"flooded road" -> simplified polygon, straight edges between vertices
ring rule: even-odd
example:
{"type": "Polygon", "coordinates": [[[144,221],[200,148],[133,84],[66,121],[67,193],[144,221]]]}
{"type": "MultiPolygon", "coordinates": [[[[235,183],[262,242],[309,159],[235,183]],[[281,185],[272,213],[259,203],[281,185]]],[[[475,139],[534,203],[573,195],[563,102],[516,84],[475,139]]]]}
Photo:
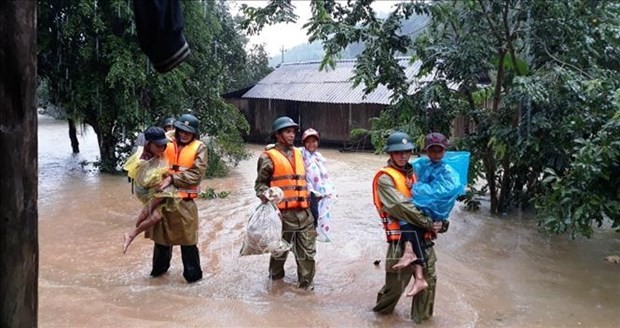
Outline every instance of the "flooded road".
{"type": "MultiPolygon", "coordinates": [[[[322,150],[340,198],[333,208],[333,243],[318,243],[315,291],[308,292],[295,289],[296,273],[292,254],[286,263],[286,279],[272,283],[267,277],[268,255],[237,257],[249,212],[259,203],[253,192],[257,157],[262,146],[248,145],[253,157],[232,170],[230,177],[204,181],[202,186],[232,193],[225,199],[199,200],[200,226],[199,248],[205,279],[190,286],[183,280],[180,250],[175,246],[170,272],[158,278],[150,278],[152,241],[137,237],[126,254],[122,254],[122,234],[130,229],[141,205],[131,192],[125,177],[99,174],[80,162],[97,160],[96,138],[91,129],[80,139],[82,154],[71,155],[66,123],[41,117],[39,121],[39,233],[40,257],[39,282],[39,327],[410,327],[415,324],[409,319],[409,299],[402,298],[393,315],[379,316],[370,311],[383,281],[383,268],[372,265],[375,260],[384,258],[385,246],[383,232],[371,199],[371,182],[374,172],[385,163],[386,157],[370,154],[340,153],[334,150],[322,150]]],[[[610,231],[597,232],[592,239],[572,241],[563,236],[547,236],[537,233],[535,221],[519,213],[498,218],[488,216],[486,207],[478,212],[465,212],[457,205],[452,214],[450,231],[440,236],[436,248],[439,260],[437,297],[434,318],[420,326],[427,327],[620,327],[620,266],[605,262],[603,257],[620,253],[620,236],[610,231]]]]}

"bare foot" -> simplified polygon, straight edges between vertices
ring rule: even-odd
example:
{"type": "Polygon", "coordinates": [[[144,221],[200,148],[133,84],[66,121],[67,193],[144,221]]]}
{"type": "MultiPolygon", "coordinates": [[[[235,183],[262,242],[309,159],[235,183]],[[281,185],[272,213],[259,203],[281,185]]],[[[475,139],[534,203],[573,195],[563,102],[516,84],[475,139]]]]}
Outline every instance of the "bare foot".
{"type": "Polygon", "coordinates": [[[412,297],[414,296],[421,291],[427,288],[428,286],[428,284],[426,280],[420,279],[416,279],[410,290],[406,295],[408,297],[412,297]]]}
{"type": "Polygon", "coordinates": [[[129,233],[125,233],[123,236],[123,243],[124,241],[123,248],[123,254],[125,254],[129,246],[135,237],[136,236],[133,236],[129,233]]]}
{"type": "Polygon", "coordinates": [[[396,270],[398,270],[406,267],[412,264],[417,258],[412,254],[405,252],[401,258],[399,260],[392,268],[396,270]]]}

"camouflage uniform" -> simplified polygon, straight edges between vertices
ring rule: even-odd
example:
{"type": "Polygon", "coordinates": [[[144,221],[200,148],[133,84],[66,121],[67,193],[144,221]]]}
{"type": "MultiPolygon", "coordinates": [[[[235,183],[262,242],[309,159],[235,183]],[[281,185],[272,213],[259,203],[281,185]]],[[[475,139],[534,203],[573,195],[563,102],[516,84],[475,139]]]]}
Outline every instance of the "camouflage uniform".
{"type": "MultiPolygon", "coordinates": [[[[304,288],[313,288],[313,280],[315,273],[316,238],[314,224],[314,220],[309,209],[297,209],[281,210],[282,218],[282,238],[292,244],[292,251],[295,257],[297,266],[298,286],[304,288]]],[[[256,196],[260,198],[264,191],[269,188],[274,171],[274,163],[266,153],[262,153],[258,160],[257,169],[257,177],[255,183],[256,196]]],[[[271,256],[269,266],[269,276],[274,280],[283,278],[285,274],[284,269],[284,265],[288,255],[287,252],[278,257],[271,256]]],[[[293,160],[293,147],[276,144],[275,148],[285,155],[292,162],[293,160]]],[[[275,147],[270,145],[267,149],[275,147]]]]}
{"type": "MultiPolygon", "coordinates": [[[[386,275],[384,285],[378,294],[376,304],[372,311],[384,314],[392,313],[413,275],[413,269],[412,265],[400,270],[395,270],[391,267],[396,264],[402,255],[403,249],[402,245],[391,243],[388,248],[385,264],[386,275]]],[[[404,220],[416,226],[432,230],[433,221],[422,213],[412,204],[411,200],[404,197],[396,188],[393,181],[386,173],[379,177],[377,191],[384,210],[391,217],[404,220]]],[[[427,257],[427,264],[424,269],[424,274],[429,286],[424,290],[415,295],[412,300],[411,315],[412,320],[417,323],[430,318],[433,314],[433,308],[437,278],[435,268],[435,264],[437,260],[431,241],[423,241],[427,257]]],[[[402,172],[411,174],[413,168],[409,163],[402,169],[393,165],[388,160],[388,165],[402,172]]],[[[446,227],[439,232],[446,232],[446,227]]]]}

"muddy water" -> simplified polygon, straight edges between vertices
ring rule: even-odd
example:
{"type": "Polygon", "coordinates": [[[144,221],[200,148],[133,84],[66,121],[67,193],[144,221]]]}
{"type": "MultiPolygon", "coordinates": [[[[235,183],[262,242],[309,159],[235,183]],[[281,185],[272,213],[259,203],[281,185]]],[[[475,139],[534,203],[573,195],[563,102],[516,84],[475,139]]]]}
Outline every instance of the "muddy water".
{"type": "MultiPolygon", "coordinates": [[[[129,185],[123,177],[98,174],[79,162],[95,160],[97,155],[96,137],[89,130],[81,140],[82,155],[71,155],[65,123],[41,117],[39,123],[40,170],[39,215],[40,270],[39,289],[39,327],[273,327],[410,327],[409,299],[402,299],[392,316],[376,316],[370,309],[383,280],[383,270],[372,262],[382,258],[385,248],[381,227],[371,202],[370,181],[374,171],[384,163],[386,157],[323,150],[340,196],[334,208],[333,242],[318,244],[316,287],[313,293],[296,290],[294,261],[289,258],[285,280],[272,283],[267,279],[268,256],[237,257],[246,219],[257,202],[252,190],[259,145],[248,145],[254,157],[240,164],[227,178],[204,181],[203,186],[231,192],[229,198],[198,201],[201,219],[199,247],[205,278],[192,286],[184,283],[179,250],[175,248],[170,272],[159,278],[149,278],[152,244],[147,239],[137,239],[125,255],[121,253],[121,237],[132,225],[141,205],[130,193],[129,185]]],[[[620,238],[611,231],[597,232],[592,240],[571,241],[564,237],[548,237],[537,233],[532,220],[520,214],[495,218],[487,216],[485,210],[472,213],[457,208],[453,211],[451,230],[437,242],[439,283],[434,317],[425,327],[618,327],[620,304],[620,267],[603,261],[604,256],[620,253],[620,238]]]]}

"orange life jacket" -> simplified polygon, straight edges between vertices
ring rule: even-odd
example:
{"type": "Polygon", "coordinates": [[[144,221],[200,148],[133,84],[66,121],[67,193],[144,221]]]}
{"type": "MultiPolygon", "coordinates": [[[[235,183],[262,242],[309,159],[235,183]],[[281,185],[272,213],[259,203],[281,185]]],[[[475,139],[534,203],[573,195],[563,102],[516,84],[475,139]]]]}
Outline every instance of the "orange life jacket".
{"type": "Polygon", "coordinates": [[[401,234],[400,225],[397,218],[390,218],[388,214],[383,209],[383,205],[380,200],[378,192],[378,180],[381,175],[386,174],[391,177],[394,182],[396,189],[403,194],[406,198],[411,199],[412,197],[410,186],[417,181],[415,174],[410,177],[405,176],[401,171],[391,167],[384,167],[376,173],[373,182],[373,201],[382,221],[388,242],[396,242],[400,240],[401,234]]]}
{"type": "MultiPolygon", "coordinates": [[[[197,155],[199,146],[203,144],[201,141],[194,139],[193,141],[183,147],[180,151],[176,141],[169,142],[165,152],[167,160],[170,165],[169,171],[172,173],[178,172],[182,172],[191,168],[194,164],[195,159],[197,155]]],[[[178,193],[181,198],[196,198],[200,189],[198,185],[187,188],[177,188],[178,193]]]]}
{"type": "Polygon", "coordinates": [[[293,163],[282,153],[274,148],[265,152],[270,158],[274,165],[274,170],[270,185],[272,187],[278,187],[282,189],[283,193],[283,200],[277,204],[278,208],[282,210],[289,209],[305,209],[309,207],[309,193],[307,187],[304,164],[301,152],[298,148],[293,148],[293,163]]]}

